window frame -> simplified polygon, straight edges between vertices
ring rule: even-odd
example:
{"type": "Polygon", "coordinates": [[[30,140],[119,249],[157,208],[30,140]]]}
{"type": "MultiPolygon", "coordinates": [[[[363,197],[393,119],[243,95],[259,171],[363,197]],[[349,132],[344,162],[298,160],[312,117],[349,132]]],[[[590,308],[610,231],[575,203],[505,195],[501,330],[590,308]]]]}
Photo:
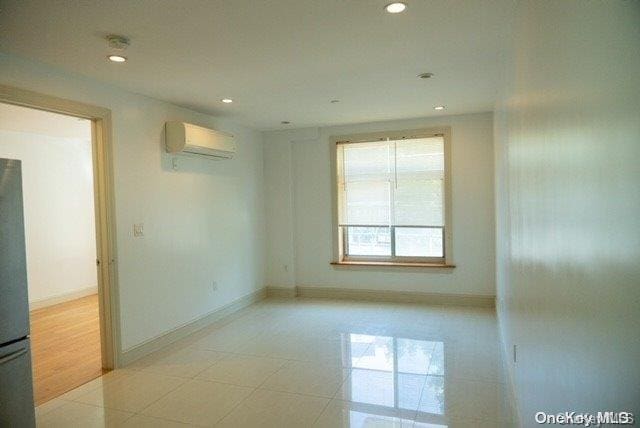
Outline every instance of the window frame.
{"type": "MultiPolygon", "coordinates": [[[[337,136],[329,137],[330,151],[332,211],[333,259],[332,264],[343,264],[389,266],[440,266],[453,267],[452,230],[452,220],[451,163],[451,127],[442,127],[410,130],[388,131],[337,136]],[[338,185],[338,144],[360,143],[380,141],[435,137],[436,136],[443,136],[444,152],[444,205],[443,246],[443,257],[414,257],[396,256],[394,244],[395,238],[395,228],[407,226],[379,226],[383,227],[390,227],[391,243],[391,256],[355,256],[346,254],[347,244],[347,237],[346,226],[339,225],[338,200],[339,196],[338,185]]],[[[427,228],[434,226],[419,226],[427,228]]]]}

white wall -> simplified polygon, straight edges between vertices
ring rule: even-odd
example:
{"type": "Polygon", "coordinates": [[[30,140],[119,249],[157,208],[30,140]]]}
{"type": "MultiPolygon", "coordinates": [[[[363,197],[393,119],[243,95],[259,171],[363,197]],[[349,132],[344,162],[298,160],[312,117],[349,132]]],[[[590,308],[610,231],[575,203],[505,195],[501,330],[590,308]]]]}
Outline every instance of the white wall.
{"type": "MultiPolygon", "coordinates": [[[[0,128],[0,157],[22,160],[24,213],[29,301],[33,304],[55,298],[62,298],[78,293],[97,292],[94,206],[91,144],[90,140],[78,138],[65,138],[4,130],[0,128]]],[[[89,128],[91,124],[87,121],[85,125],[89,128]]]]}
{"type": "Polygon", "coordinates": [[[568,0],[521,2],[513,29],[513,49],[508,57],[505,76],[506,87],[496,114],[497,271],[499,324],[508,356],[516,343],[518,360],[509,366],[523,426],[534,426],[534,412],[622,410],[640,412],[640,3],[627,1],[589,2],[568,0]]]}
{"type": "Polygon", "coordinates": [[[277,287],[316,286],[362,289],[430,292],[450,294],[495,295],[494,268],[493,144],[493,121],[491,113],[451,116],[285,131],[265,132],[265,169],[268,248],[268,285],[277,287]],[[330,136],[379,131],[425,128],[451,125],[452,131],[453,260],[457,267],[450,271],[418,269],[350,268],[329,266],[332,257],[332,222],[331,205],[330,136]]]}
{"type": "Polygon", "coordinates": [[[260,134],[226,120],[204,115],[55,69],[46,65],[12,56],[0,55],[0,83],[10,85],[108,108],[112,110],[117,249],[117,271],[121,308],[122,345],[125,350],[191,321],[264,286],[264,226],[262,138],[260,134]],[[166,120],[181,120],[232,132],[237,136],[238,155],[232,160],[219,162],[197,158],[179,158],[179,171],[173,171],[170,165],[171,157],[163,152],[163,125],[166,120]],[[133,238],[133,223],[144,223],[145,237],[133,238]],[[218,282],[218,290],[214,292],[211,285],[214,280],[218,282]]]}

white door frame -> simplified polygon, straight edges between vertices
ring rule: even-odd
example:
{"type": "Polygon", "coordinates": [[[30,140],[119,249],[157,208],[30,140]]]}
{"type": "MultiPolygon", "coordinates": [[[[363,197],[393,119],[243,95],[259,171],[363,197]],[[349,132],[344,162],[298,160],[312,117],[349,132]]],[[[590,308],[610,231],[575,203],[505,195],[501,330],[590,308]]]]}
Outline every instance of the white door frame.
{"type": "Polygon", "coordinates": [[[104,369],[114,369],[118,367],[122,351],[120,339],[120,319],[116,269],[115,218],[113,187],[111,111],[107,109],[0,84],[0,102],[79,117],[91,120],[92,126],[92,147],[94,186],[94,197],[96,222],[96,241],[100,322],[102,365],[104,369]]]}

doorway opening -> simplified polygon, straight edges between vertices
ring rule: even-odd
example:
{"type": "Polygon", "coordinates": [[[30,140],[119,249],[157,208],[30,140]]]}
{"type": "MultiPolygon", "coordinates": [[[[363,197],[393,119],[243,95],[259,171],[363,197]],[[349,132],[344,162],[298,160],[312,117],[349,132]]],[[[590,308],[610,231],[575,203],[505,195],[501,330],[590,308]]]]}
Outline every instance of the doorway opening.
{"type": "Polygon", "coordinates": [[[110,314],[107,291],[104,286],[104,272],[100,265],[100,231],[104,223],[101,213],[100,177],[96,177],[98,153],[96,153],[96,120],[0,102],[0,158],[18,160],[21,166],[22,194],[22,207],[24,222],[25,265],[27,280],[34,400],[36,407],[99,376],[114,367],[111,327],[105,314],[110,314]]]}

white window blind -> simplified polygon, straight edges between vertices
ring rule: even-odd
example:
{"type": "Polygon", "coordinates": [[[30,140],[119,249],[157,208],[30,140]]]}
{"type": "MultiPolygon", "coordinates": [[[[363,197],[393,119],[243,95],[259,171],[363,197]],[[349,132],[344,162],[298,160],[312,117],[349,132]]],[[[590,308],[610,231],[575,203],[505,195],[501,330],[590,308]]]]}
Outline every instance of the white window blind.
{"type": "Polygon", "coordinates": [[[444,201],[444,138],[440,136],[418,138],[354,143],[339,143],[337,147],[338,199],[339,226],[348,234],[348,246],[350,255],[412,257],[443,257],[444,201]]]}

